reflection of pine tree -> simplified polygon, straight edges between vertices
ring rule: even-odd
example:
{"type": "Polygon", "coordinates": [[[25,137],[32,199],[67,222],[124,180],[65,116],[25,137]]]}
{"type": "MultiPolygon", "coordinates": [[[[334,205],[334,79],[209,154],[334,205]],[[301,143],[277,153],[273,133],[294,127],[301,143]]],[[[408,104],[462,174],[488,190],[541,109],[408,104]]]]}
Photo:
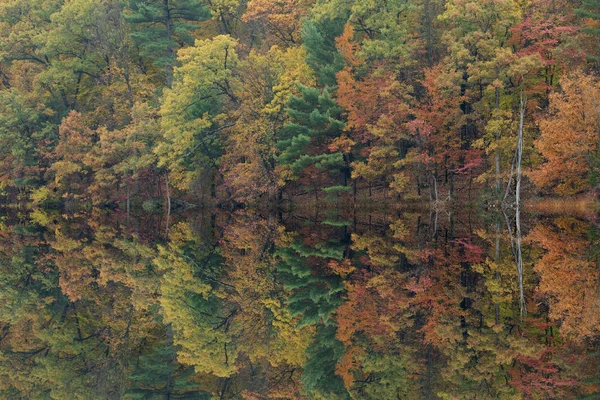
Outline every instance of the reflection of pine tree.
{"type": "Polygon", "coordinates": [[[332,399],[348,399],[349,397],[342,380],[335,372],[337,363],[340,358],[344,353],[344,346],[336,337],[336,326],[332,324],[322,324],[318,326],[316,335],[312,344],[308,347],[306,351],[308,358],[304,366],[304,371],[301,379],[304,389],[309,393],[313,394],[315,398],[332,399]]]}
{"type": "Polygon", "coordinates": [[[331,259],[342,260],[344,253],[344,246],[338,242],[330,241],[310,247],[300,242],[294,242],[288,247],[280,248],[277,252],[280,262],[277,268],[286,289],[294,291],[288,299],[288,306],[292,316],[301,316],[298,326],[317,325],[316,335],[313,341],[306,351],[307,359],[302,377],[303,388],[312,398],[335,399],[344,399],[349,398],[342,380],[335,372],[337,362],[344,352],[344,345],[336,338],[337,324],[331,317],[342,302],[341,294],[346,290],[340,276],[317,274],[312,263],[331,259]]]}
{"type": "Polygon", "coordinates": [[[308,257],[313,256],[325,257],[329,254],[333,258],[340,259],[340,250],[332,246],[324,246],[312,249],[295,242],[290,247],[278,249],[278,255],[281,261],[277,267],[286,288],[295,291],[288,299],[288,306],[292,316],[302,316],[298,326],[302,326],[323,323],[327,324],[331,322],[329,318],[341,303],[340,293],[344,290],[343,281],[337,276],[318,276],[313,274],[308,257]]]}

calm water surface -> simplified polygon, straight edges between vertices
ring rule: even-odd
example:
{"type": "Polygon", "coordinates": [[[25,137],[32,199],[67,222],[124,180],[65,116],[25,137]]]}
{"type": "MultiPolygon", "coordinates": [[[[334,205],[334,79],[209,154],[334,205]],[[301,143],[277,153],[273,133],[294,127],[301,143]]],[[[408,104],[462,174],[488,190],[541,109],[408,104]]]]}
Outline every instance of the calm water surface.
{"type": "Polygon", "coordinates": [[[486,213],[467,207],[437,212],[393,209],[381,206],[366,210],[323,208],[315,211],[276,212],[195,210],[166,218],[158,214],[127,215],[115,211],[96,210],[68,215],[50,211],[8,212],[0,227],[0,395],[6,399],[553,399],[600,398],[600,298],[598,230],[594,220],[570,216],[522,214],[517,225],[514,212],[486,213]]]}

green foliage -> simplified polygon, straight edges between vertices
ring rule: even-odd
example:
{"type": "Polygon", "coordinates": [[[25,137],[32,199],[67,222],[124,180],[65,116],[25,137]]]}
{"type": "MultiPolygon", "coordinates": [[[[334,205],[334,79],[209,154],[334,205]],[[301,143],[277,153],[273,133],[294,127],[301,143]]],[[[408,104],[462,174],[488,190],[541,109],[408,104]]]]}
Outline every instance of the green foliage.
{"type": "Polygon", "coordinates": [[[317,89],[299,85],[301,97],[291,95],[287,111],[293,121],[285,125],[279,133],[279,139],[275,145],[281,152],[278,157],[280,164],[289,166],[295,174],[300,174],[309,167],[314,165],[317,169],[331,173],[340,171],[344,166],[344,159],[341,152],[311,155],[315,151],[310,149],[326,143],[328,139],[335,138],[341,134],[344,124],[340,119],[341,109],[330,96],[328,89],[321,91],[317,89]]]}
{"type": "Polygon", "coordinates": [[[286,288],[293,291],[287,302],[292,317],[301,316],[298,327],[322,323],[329,324],[331,316],[342,302],[340,296],[345,290],[343,283],[338,276],[320,276],[313,272],[308,261],[310,257],[317,257],[323,259],[334,259],[341,260],[343,256],[343,248],[339,244],[331,243],[317,244],[313,249],[299,242],[294,242],[288,247],[279,249],[276,254],[280,260],[277,269],[286,288]]]}
{"type": "Polygon", "coordinates": [[[306,61],[315,72],[318,82],[321,87],[332,87],[336,86],[336,79],[335,74],[342,69],[344,62],[343,58],[339,53],[335,45],[335,39],[342,33],[344,24],[346,20],[341,16],[337,15],[332,18],[325,18],[319,21],[306,20],[303,27],[302,32],[303,45],[307,52],[306,61]]]}
{"type": "Polygon", "coordinates": [[[193,369],[189,368],[181,368],[176,361],[176,350],[169,344],[163,344],[161,343],[151,348],[151,350],[140,357],[137,363],[137,367],[134,372],[130,375],[128,384],[129,388],[125,393],[124,399],[163,399],[166,397],[183,396],[187,398],[202,400],[207,400],[212,398],[211,394],[205,392],[200,389],[200,385],[191,381],[193,373],[193,369]]]}
{"type": "MultiPolygon", "coordinates": [[[[578,55],[599,63],[600,1],[433,0],[413,1],[302,0],[2,0],[0,4],[0,276],[0,397],[12,399],[307,398],[311,399],[480,398],[575,398],[598,393],[598,383],[582,379],[597,373],[597,355],[587,350],[598,341],[598,233],[596,227],[582,229],[595,210],[590,204],[600,180],[598,83],[578,55]],[[521,93],[529,98],[524,110],[523,199],[533,183],[569,198],[563,204],[581,204],[582,220],[561,217],[551,228],[539,229],[551,216],[527,226],[525,282],[519,281],[512,257],[518,243],[498,229],[491,234],[458,204],[478,202],[489,185],[498,188],[483,208],[496,207],[513,168],[521,93]],[[393,207],[411,205],[413,200],[432,212],[405,223],[393,207]],[[314,213],[307,217],[304,203],[288,215],[270,209],[288,200],[311,204],[314,193],[314,213]],[[523,283],[529,319],[519,319],[514,296],[523,283]],[[254,205],[270,217],[237,218],[254,205]],[[177,213],[179,205],[197,203],[197,213],[177,213]],[[361,215],[360,203],[368,203],[368,216],[361,215]]],[[[514,210],[507,197],[503,210],[514,210]]]]}
{"type": "Polygon", "coordinates": [[[317,329],[317,333],[313,342],[306,351],[308,358],[305,364],[301,380],[304,389],[310,398],[319,399],[332,399],[341,400],[350,398],[340,377],[336,375],[336,365],[340,357],[343,355],[344,347],[342,343],[335,338],[335,326],[320,325],[317,329]]]}
{"type": "Polygon", "coordinates": [[[139,26],[136,32],[132,33],[132,37],[140,49],[140,55],[149,59],[158,67],[167,69],[167,81],[170,85],[170,70],[175,64],[176,50],[185,44],[193,43],[192,31],[200,27],[195,22],[210,18],[210,11],[202,1],[194,0],[129,0],[128,9],[126,20],[139,26]]]}
{"type": "MultiPolygon", "coordinates": [[[[370,63],[379,60],[393,61],[397,69],[413,66],[417,58],[417,47],[422,44],[410,39],[418,29],[416,22],[422,5],[407,1],[383,2],[367,2],[359,0],[335,0],[331,1],[318,1],[314,8],[318,27],[320,32],[330,32],[334,30],[337,37],[341,36],[343,24],[347,22],[354,25],[356,29],[366,33],[360,52],[370,63]]],[[[335,58],[328,63],[334,68],[338,65],[335,58]]]]}
{"type": "MultiPolygon", "coordinates": [[[[577,15],[583,18],[589,18],[595,20],[600,20],[600,1],[596,0],[583,0],[581,3],[581,7],[574,10],[577,15]]],[[[600,35],[600,28],[585,27],[584,30],[587,33],[595,35],[600,35]]]]}

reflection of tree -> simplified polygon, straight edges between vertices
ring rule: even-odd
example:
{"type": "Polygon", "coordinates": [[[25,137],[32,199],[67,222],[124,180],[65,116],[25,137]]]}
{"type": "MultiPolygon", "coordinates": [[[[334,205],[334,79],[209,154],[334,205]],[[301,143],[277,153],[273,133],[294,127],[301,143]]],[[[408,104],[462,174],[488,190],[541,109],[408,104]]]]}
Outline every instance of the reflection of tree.
{"type": "Polygon", "coordinates": [[[237,310],[219,300],[224,295],[218,292],[218,279],[212,275],[218,273],[221,263],[220,257],[215,253],[215,249],[202,242],[201,238],[193,232],[187,224],[180,223],[171,228],[170,239],[168,247],[159,246],[159,252],[154,264],[164,273],[161,280],[161,305],[166,323],[170,324],[173,330],[173,342],[180,347],[177,355],[179,362],[185,365],[193,366],[198,373],[214,374],[219,377],[227,377],[234,373],[237,350],[228,331],[237,310]]]}
{"type": "Polygon", "coordinates": [[[322,399],[348,399],[348,394],[341,379],[336,373],[336,365],[343,353],[344,349],[344,345],[335,338],[335,325],[319,324],[313,341],[306,350],[307,360],[303,367],[304,371],[301,380],[303,385],[303,389],[308,393],[311,398],[322,399]]]}
{"type": "Polygon", "coordinates": [[[135,296],[145,293],[146,275],[140,265],[149,262],[150,251],[143,257],[145,246],[120,236],[107,225],[95,231],[79,221],[68,222],[56,217],[50,230],[43,234],[40,228],[27,229],[24,234],[6,229],[0,247],[3,269],[2,274],[4,303],[11,306],[2,308],[2,340],[0,344],[0,387],[7,398],[112,398],[121,396],[127,385],[127,377],[135,362],[135,348],[140,345],[144,337],[152,337],[157,326],[149,312],[151,301],[136,303],[135,296]],[[85,271],[83,284],[77,283],[77,270],[85,271]],[[141,280],[133,285],[137,274],[141,280]]]}
{"type": "Polygon", "coordinates": [[[600,328],[600,316],[597,312],[600,301],[600,295],[598,291],[598,280],[600,276],[598,268],[598,255],[593,253],[594,245],[589,238],[590,226],[584,222],[571,217],[558,217],[552,221],[542,222],[536,225],[528,238],[545,250],[535,265],[535,271],[539,274],[540,282],[537,291],[548,304],[550,318],[561,323],[561,329],[562,333],[576,339],[592,338],[597,336],[600,328]]]}
{"type": "Polygon", "coordinates": [[[312,398],[333,399],[347,399],[348,395],[340,378],[336,373],[336,365],[344,350],[344,346],[335,336],[337,324],[332,317],[342,302],[341,294],[345,291],[342,279],[328,271],[328,264],[332,261],[340,261],[344,258],[345,246],[333,235],[322,240],[315,240],[315,235],[305,235],[305,242],[294,238],[277,249],[276,254],[279,261],[277,268],[281,280],[291,293],[287,300],[288,307],[292,316],[299,319],[298,327],[316,325],[316,333],[312,342],[306,350],[307,359],[303,367],[302,382],[304,391],[312,398]]]}
{"type": "Polygon", "coordinates": [[[267,219],[250,210],[240,210],[234,213],[223,215],[225,220],[220,226],[222,234],[219,244],[219,250],[226,268],[224,278],[229,286],[227,297],[222,300],[238,310],[232,320],[230,331],[240,354],[237,364],[237,373],[230,382],[228,392],[233,397],[242,389],[249,398],[271,398],[292,397],[298,395],[300,388],[298,369],[303,365],[306,359],[304,352],[314,332],[310,327],[295,328],[295,323],[285,303],[287,296],[280,283],[275,277],[275,266],[276,262],[274,242],[278,242],[281,232],[277,223],[271,218],[267,219]]]}
{"type": "Polygon", "coordinates": [[[468,225],[461,210],[430,220],[415,213],[365,219],[357,214],[353,224],[305,224],[305,218],[289,218],[285,231],[278,221],[249,209],[173,223],[168,242],[154,244],[142,221],[128,221],[137,234],[127,234],[118,223],[95,211],[89,218],[36,215],[46,226],[0,225],[0,392],[2,398],[141,398],[306,398],[324,399],[551,398],[594,398],[600,390],[596,376],[598,367],[597,262],[595,231],[586,222],[567,217],[540,220],[523,238],[523,291],[529,313],[521,319],[518,288],[519,279],[509,233],[497,217],[488,227],[472,215],[468,225]]]}
{"type": "MultiPolygon", "coordinates": [[[[336,367],[348,388],[360,398],[468,398],[569,398],[592,390],[581,383],[575,371],[584,371],[582,364],[574,368],[565,361],[574,347],[560,340],[556,326],[547,320],[546,308],[530,305],[531,314],[522,321],[519,303],[519,276],[515,263],[514,243],[498,222],[486,230],[475,220],[468,226],[459,221],[465,215],[449,213],[448,225],[443,218],[435,220],[433,235],[422,218],[413,218],[408,214],[392,221],[389,230],[353,233],[351,269],[345,268],[347,293],[346,301],[337,310],[338,337],[346,345],[346,351],[336,367]],[[396,371],[395,379],[390,377],[389,371],[396,371]]],[[[534,280],[527,276],[521,279],[524,297],[533,298],[534,280]]],[[[530,263],[529,250],[522,251],[524,270],[530,263]]],[[[589,243],[579,249],[589,248],[589,243]]]]}
{"type": "Polygon", "coordinates": [[[147,353],[140,356],[136,368],[130,375],[131,387],[125,394],[126,399],[154,399],[177,398],[211,399],[210,393],[199,391],[200,385],[190,380],[194,372],[192,368],[182,366],[176,362],[176,354],[175,350],[170,343],[165,343],[152,346],[147,353]]]}

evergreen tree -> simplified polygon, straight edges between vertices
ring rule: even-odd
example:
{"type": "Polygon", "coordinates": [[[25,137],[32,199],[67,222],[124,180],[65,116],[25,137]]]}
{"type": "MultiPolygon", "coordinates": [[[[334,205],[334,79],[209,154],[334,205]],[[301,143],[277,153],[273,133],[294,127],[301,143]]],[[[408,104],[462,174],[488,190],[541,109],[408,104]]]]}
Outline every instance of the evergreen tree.
{"type": "Polygon", "coordinates": [[[587,54],[588,59],[596,64],[596,68],[600,70],[600,28],[598,25],[598,21],[600,21],[600,0],[583,0],[580,8],[574,10],[577,15],[583,18],[588,18],[595,21],[595,25],[585,27],[581,30],[585,33],[595,37],[596,47],[596,54],[587,54]]]}
{"type": "MultiPolygon", "coordinates": [[[[289,247],[278,249],[278,255],[281,260],[278,269],[286,288],[295,291],[287,300],[291,316],[302,316],[297,327],[321,323],[329,323],[331,315],[341,303],[340,293],[344,290],[343,281],[337,276],[319,276],[314,274],[308,261],[308,257],[336,253],[340,252],[332,248],[313,251],[309,251],[306,247],[296,242],[289,247]]],[[[336,260],[342,257],[335,257],[336,260]]]]}
{"type": "Polygon", "coordinates": [[[342,152],[328,152],[327,145],[330,141],[341,134],[344,124],[340,119],[342,110],[330,96],[327,88],[321,92],[319,89],[298,85],[302,97],[292,96],[288,103],[289,107],[287,111],[294,122],[286,124],[280,133],[276,145],[281,152],[278,158],[279,163],[289,167],[295,175],[301,175],[308,167],[313,166],[322,171],[332,173],[340,172],[345,173],[346,166],[342,152]]]}
{"type": "Polygon", "coordinates": [[[344,59],[337,49],[335,39],[342,34],[346,18],[341,17],[333,19],[324,19],[320,21],[305,21],[301,35],[304,42],[303,46],[306,50],[307,54],[306,59],[307,64],[313,69],[317,78],[319,86],[324,87],[332,87],[336,86],[336,73],[342,69],[344,65],[344,59]]]}
{"type": "Polygon", "coordinates": [[[167,85],[170,86],[172,77],[172,70],[176,60],[176,50],[186,44],[193,44],[193,39],[189,31],[197,29],[198,25],[191,22],[204,20],[210,17],[210,12],[203,2],[196,0],[130,0],[129,7],[130,12],[126,17],[129,22],[142,25],[137,32],[132,34],[133,39],[137,42],[142,56],[147,57],[159,68],[164,68],[166,75],[167,85]]]}
{"type": "Polygon", "coordinates": [[[314,262],[335,260],[339,261],[343,259],[345,246],[337,240],[331,240],[310,246],[296,240],[288,246],[276,250],[280,260],[277,269],[286,289],[293,291],[287,301],[291,316],[302,316],[296,328],[308,325],[316,325],[316,334],[313,341],[305,351],[307,358],[301,380],[303,389],[310,398],[321,399],[348,399],[349,397],[342,380],[336,373],[336,366],[345,349],[343,344],[336,338],[337,323],[331,318],[343,301],[341,296],[345,289],[343,281],[339,275],[327,275],[316,272],[320,269],[314,262]]]}

